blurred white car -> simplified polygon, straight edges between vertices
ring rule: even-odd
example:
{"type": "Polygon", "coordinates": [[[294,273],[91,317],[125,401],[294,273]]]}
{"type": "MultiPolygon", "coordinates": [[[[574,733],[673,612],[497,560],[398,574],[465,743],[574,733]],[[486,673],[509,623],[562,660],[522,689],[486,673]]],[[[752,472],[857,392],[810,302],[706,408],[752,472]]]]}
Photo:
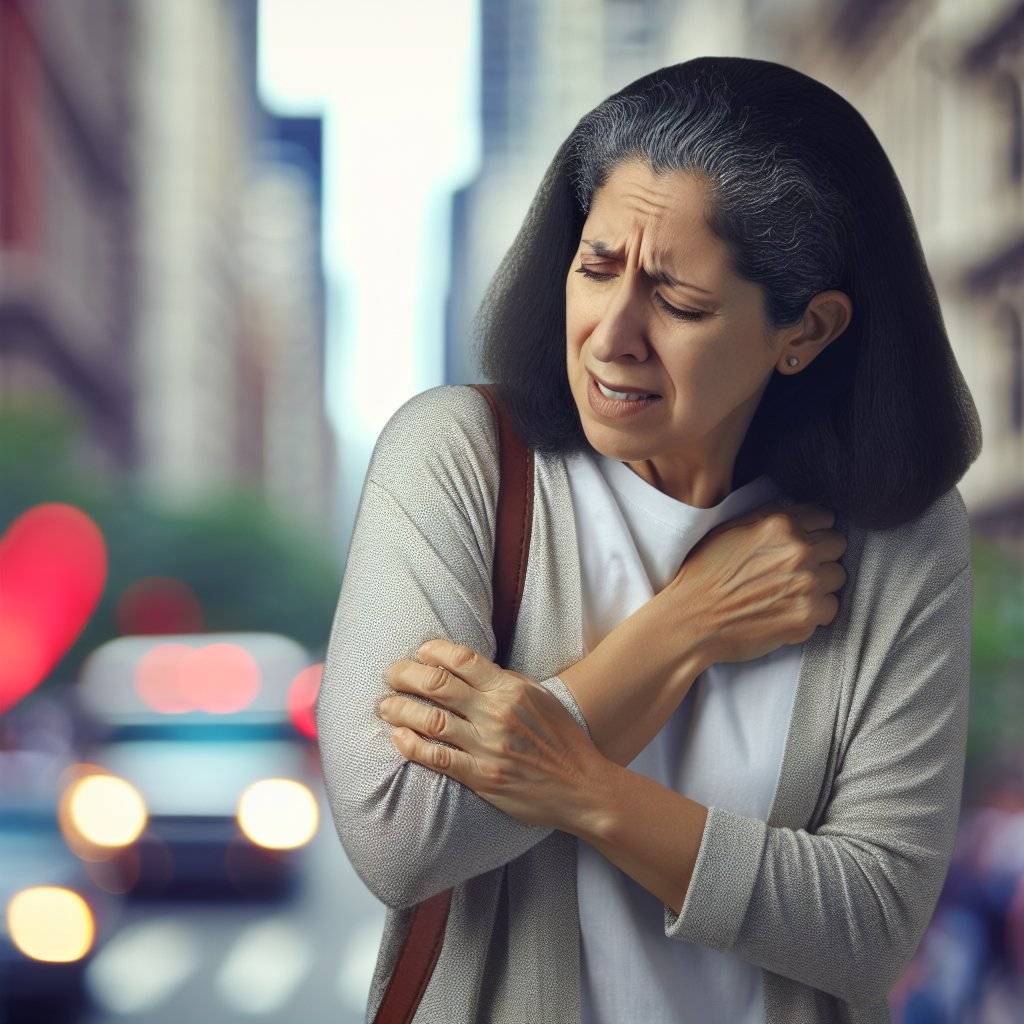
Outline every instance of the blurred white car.
{"type": "Polygon", "coordinates": [[[119,875],[126,893],[251,894],[288,890],[300,873],[299,856],[319,828],[318,804],[310,785],[317,773],[314,749],[297,727],[294,695],[317,669],[306,650],[293,639],[268,632],[122,636],[101,645],[85,660],[77,690],[88,727],[88,766],[65,792],[61,815],[68,843],[82,858],[105,861],[105,869],[119,875]]]}

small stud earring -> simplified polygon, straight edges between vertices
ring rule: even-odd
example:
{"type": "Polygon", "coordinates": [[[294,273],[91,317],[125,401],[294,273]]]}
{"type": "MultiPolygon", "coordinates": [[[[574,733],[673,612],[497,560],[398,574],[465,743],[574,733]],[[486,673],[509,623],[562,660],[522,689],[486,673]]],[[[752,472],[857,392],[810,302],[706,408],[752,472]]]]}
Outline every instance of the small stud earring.
{"type": "Polygon", "coordinates": [[[793,366],[798,365],[799,359],[794,356],[790,356],[787,360],[788,365],[793,366]]]}

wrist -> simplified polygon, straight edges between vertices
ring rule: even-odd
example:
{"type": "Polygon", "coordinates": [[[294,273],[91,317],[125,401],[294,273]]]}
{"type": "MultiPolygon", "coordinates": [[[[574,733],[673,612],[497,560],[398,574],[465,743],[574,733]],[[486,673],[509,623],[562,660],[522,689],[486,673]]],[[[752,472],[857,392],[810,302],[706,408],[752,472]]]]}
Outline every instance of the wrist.
{"type": "Polygon", "coordinates": [[[585,657],[558,673],[586,720],[592,740],[599,753],[619,766],[628,766],[649,743],[686,696],[695,679],[707,665],[707,651],[699,632],[699,625],[691,618],[678,615],[679,601],[658,603],[656,598],[642,606],[607,634],[585,657]]]}
{"type": "Polygon", "coordinates": [[[615,823],[622,775],[628,769],[595,751],[595,760],[589,767],[586,778],[582,783],[568,821],[561,826],[562,830],[572,834],[596,847],[607,840],[615,823]]]}
{"type": "Polygon", "coordinates": [[[694,603],[683,601],[667,588],[656,595],[639,610],[642,620],[644,643],[662,651],[670,652],[670,659],[666,667],[666,676],[685,691],[700,674],[718,659],[712,654],[710,633],[692,610],[694,603]]]}

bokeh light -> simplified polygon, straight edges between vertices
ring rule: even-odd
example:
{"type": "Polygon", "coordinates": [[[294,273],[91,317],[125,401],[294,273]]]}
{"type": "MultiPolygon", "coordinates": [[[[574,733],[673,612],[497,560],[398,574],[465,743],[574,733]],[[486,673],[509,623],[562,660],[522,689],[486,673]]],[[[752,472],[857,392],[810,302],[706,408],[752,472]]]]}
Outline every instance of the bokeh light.
{"type": "Polygon", "coordinates": [[[71,890],[57,886],[35,886],[16,892],[8,902],[6,912],[7,931],[14,945],[27,956],[40,961],[55,963],[77,961],[87,954],[94,942],[95,926],[92,911],[81,895],[71,890]]]}
{"type": "Polygon", "coordinates": [[[315,833],[318,825],[319,813],[316,801],[308,787],[295,780],[282,778],[271,778],[252,783],[243,793],[238,804],[237,821],[244,834],[253,842],[269,849],[292,849],[308,843],[315,833]]]}
{"type": "Polygon", "coordinates": [[[123,635],[134,634],[164,634],[201,632],[203,628],[203,616],[201,604],[191,588],[182,580],[166,577],[153,576],[138,580],[124,589],[117,603],[115,613],[118,631],[123,635]]]}
{"type": "Polygon", "coordinates": [[[320,662],[309,666],[297,675],[289,686],[287,697],[288,714],[295,728],[303,735],[311,739],[316,738],[315,703],[319,691],[324,665],[320,662]]]}
{"type": "Polygon", "coordinates": [[[0,614],[0,715],[36,687],[75,641],[101,598],[107,572],[107,550],[101,531],[88,515],[72,505],[56,502],[37,505],[17,517],[0,540],[0,579],[2,586],[0,614]]]}

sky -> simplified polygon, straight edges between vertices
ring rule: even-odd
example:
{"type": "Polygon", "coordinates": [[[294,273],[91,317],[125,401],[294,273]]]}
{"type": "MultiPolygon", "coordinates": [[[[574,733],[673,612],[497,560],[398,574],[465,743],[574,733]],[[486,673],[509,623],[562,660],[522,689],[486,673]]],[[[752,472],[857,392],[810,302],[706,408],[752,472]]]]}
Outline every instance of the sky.
{"type": "Polygon", "coordinates": [[[259,0],[259,84],[262,101],[277,114],[324,116],[323,246],[326,282],[326,408],[339,440],[342,537],[349,535],[373,442],[392,413],[412,395],[444,382],[443,317],[449,260],[449,205],[451,192],[473,177],[479,162],[478,15],[476,0],[449,0],[439,5],[415,0],[370,4],[307,0],[259,0]]]}

